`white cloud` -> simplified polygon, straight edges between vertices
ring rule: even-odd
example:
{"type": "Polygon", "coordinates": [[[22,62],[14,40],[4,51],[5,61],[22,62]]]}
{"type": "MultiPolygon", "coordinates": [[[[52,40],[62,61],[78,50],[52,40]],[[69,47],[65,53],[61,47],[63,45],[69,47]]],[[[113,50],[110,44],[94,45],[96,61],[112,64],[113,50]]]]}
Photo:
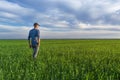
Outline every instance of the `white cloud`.
{"type": "Polygon", "coordinates": [[[0,10],[9,12],[22,15],[28,15],[33,14],[31,13],[35,10],[32,9],[23,7],[18,4],[6,1],[7,0],[0,0],[0,10]]]}
{"type": "Polygon", "coordinates": [[[0,0],[0,15],[1,21],[0,19],[1,23],[13,23],[11,24],[15,23],[19,24],[17,23],[24,23],[28,21],[27,19],[30,18],[32,18],[28,20],[30,21],[31,20],[32,21],[34,19],[32,19],[34,16],[34,14],[32,13],[37,12],[35,10],[31,8],[27,8],[22,6],[17,3],[15,3],[5,0],[0,0]]]}
{"type": "Polygon", "coordinates": [[[61,0],[59,1],[71,8],[75,10],[80,10],[80,9],[82,6],[82,1],[80,0],[61,0]]]}
{"type": "Polygon", "coordinates": [[[41,37],[44,38],[55,38],[59,39],[68,38],[74,39],[75,37],[76,39],[83,38],[119,38],[120,34],[120,32],[105,31],[103,31],[105,30],[101,31],[103,30],[99,31],[100,32],[96,31],[90,31],[92,32],[88,31],[73,31],[61,32],[49,31],[45,31],[41,32],[41,37]]]}
{"type": "Polygon", "coordinates": [[[82,6],[82,1],[80,0],[47,0],[50,1],[55,2],[55,4],[61,4],[66,6],[74,10],[80,10],[80,9],[82,6]]]}
{"type": "MultiPolygon", "coordinates": [[[[0,25],[0,39],[27,39],[29,31],[30,30],[34,27],[20,26],[16,26],[4,25],[0,25]]],[[[41,27],[40,26],[40,31],[43,31],[41,32],[46,31],[50,31],[50,29],[49,28],[41,27]]]]}
{"type": "Polygon", "coordinates": [[[27,39],[28,31],[29,29],[30,31],[30,28],[25,26],[14,26],[4,25],[0,25],[0,30],[1,28],[0,33],[0,39],[20,39],[24,38],[27,39]]]}
{"type": "Polygon", "coordinates": [[[0,16],[2,17],[11,18],[19,18],[19,16],[11,13],[5,12],[0,12],[0,16]]]}
{"type": "Polygon", "coordinates": [[[53,22],[45,22],[45,25],[49,25],[57,28],[68,28],[69,26],[69,22],[65,21],[55,21],[53,22]]]}
{"type": "MultiPolygon", "coordinates": [[[[8,30],[8,31],[12,32],[16,32],[21,33],[22,32],[26,32],[33,28],[34,27],[26,26],[16,26],[4,25],[0,25],[0,29],[8,30]]],[[[48,28],[46,28],[42,26],[41,28],[40,26],[40,30],[44,31],[51,30],[48,28]]],[[[4,32],[3,30],[2,32],[4,32]]],[[[6,32],[5,31],[5,33],[6,33],[6,32]]]]}
{"type": "MultiPolygon", "coordinates": [[[[120,2],[119,0],[112,1],[114,0],[48,0],[48,1],[57,5],[58,4],[62,4],[63,6],[67,6],[67,8],[68,8],[74,11],[74,12],[71,13],[78,13],[73,15],[75,15],[79,16],[79,13],[87,14],[89,17],[87,17],[92,19],[92,20],[101,19],[101,21],[99,20],[98,24],[100,23],[103,24],[104,22],[104,17],[108,15],[111,17],[112,17],[111,15],[119,10],[120,10],[120,4],[119,6],[120,2]],[[102,23],[100,22],[102,21],[102,23]]],[[[119,19],[115,17],[114,20],[119,21],[120,21],[119,19]]],[[[107,22],[109,22],[108,20],[107,22]]]]}
{"type": "Polygon", "coordinates": [[[56,28],[54,27],[59,28],[69,28],[71,23],[68,21],[72,19],[73,20],[75,20],[76,19],[74,15],[66,13],[67,12],[63,12],[58,9],[49,10],[49,8],[44,14],[40,13],[37,14],[35,18],[35,20],[43,25],[46,25],[52,28],[52,27],[56,28]]]}
{"type": "Polygon", "coordinates": [[[1,11],[0,12],[0,21],[5,22],[14,23],[22,21],[21,17],[18,15],[12,13],[1,11]]]}
{"type": "Polygon", "coordinates": [[[101,10],[99,11],[104,10],[109,13],[115,12],[115,11],[120,9],[120,4],[119,6],[120,2],[119,0],[114,1],[114,2],[111,0],[98,0],[100,1],[96,0],[47,0],[50,1],[55,2],[55,4],[58,3],[56,4],[60,4],[60,3],[65,5],[72,9],[77,10],[81,11],[79,10],[85,8],[89,10],[89,9],[93,10],[97,11],[96,10],[98,11],[101,10]]]}
{"type": "MultiPolygon", "coordinates": [[[[52,28],[47,28],[42,26],[41,28],[40,26],[41,38],[60,38],[58,39],[63,38],[119,38],[120,34],[119,30],[118,32],[114,31],[104,30],[105,29],[109,29],[109,27],[114,28],[118,29],[118,27],[112,26],[108,26],[110,27],[104,25],[104,27],[102,26],[90,26],[92,25],[88,26],[87,24],[81,23],[80,26],[81,27],[76,30],[72,29],[68,31],[54,31],[50,29],[52,28]],[[88,29],[90,28],[99,28],[99,30],[91,30],[93,31],[86,30],[84,29],[88,29]]],[[[0,38],[15,38],[17,39],[22,38],[27,39],[28,34],[29,30],[33,28],[34,27],[20,26],[14,26],[4,25],[0,25],[0,29],[4,31],[0,31],[0,38]]]]}
{"type": "Polygon", "coordinates": [[[100,1],[96,0],[88,0],[85,2],[87,3],[83,5],[83,9],[85,6],[87,11],[88,10],[89,13],[93,19],[99,18],[105,16],[103,15],[108,15],[113,13],[117,11],[118,10],[120,10],[120,4],[119,6],[120,2],[120,1],[115,2],[108,0],[98,0],[100,1]],[[86,2],[89,1],[89,3],[86,2]]]}
{"type": "MultiPolygon", "coordinates": [[[[2,29],[7,30],[11,32],[17,32],[15,33],[19,32],[22,33],[20,32],[24,32],[30,29],[30,27],[22,26],[16,26],[4,25],[0,25],[0,29],[2,29]]],[[[3,30],[3,32],[4,32],[4,31],[3,30]]],[[[5,31],[5,33],[6,33],[6,32],[5,31]]]]}
{"type": "Polygon", "coordinates": [[[106,24],[102,25],[94,25],[82,23],[80,22],[78,25],[79,29],[90,30],[90,29],[93,30],[100,30],[98,31],[102,30],[106,31],[107,34],[107,31],[111,30],[112,31],[116,31],[114,32],[119,31],[120,31],[120,25],[104,25],[106,24]]]}
{"type": "Polygon", "coordinates": [[[4,22],[9,23],[7,22],[12,23],[18,23],[16,22],[20,19],[14,20],[12,18],[12,20],[9,18],[0,18],[0,22],[4,22]]]}
{"type": "MultiPolygon", "coordinates": [[[[77,0],[45,0],[46,4],[50,2],[56,4],[56,5],[52,5],[51,4],[52,8],[46,5],[44,6],[48,8],[42,12],[41,8],[39,9],[33,6],[32,7],[38,9],[36,10],[35,10],[31,8],[27,8],[20,5],[18,4],[20,3],[15,3],[5,0],[0,0],[0,21],[6,23],[10,22],[13,23],[18,23],[23,20],[26,24],[30,23],[31,26],[32,22],[39,22],[41,25],[40,29],[42,38],[79,38],[102,37],[114,37],[118,38],[120,27],[119,25],[113,25],[105,23],[105,19],[104,19],[106,15],[110,16],[111,22],[114,21],[120,21],[119,15],[120,5],[120,0],[112,2],[111,0],[77,0]],[[96,20],[94,24],[91,23],[92,21],[96,20]],[[87,18],[91,20],[84,19],[87,18]],[[61,4],[59,5],[57,6],[57,4],[61,4]],[[77,17],[81,16],[80,17],[80,18],[77,17]],[[29,21],[28,22],[28,23],[25,22],[29,21]]],[[[33,27],[19,26],[12,26],[12,24],[9,25],[0,25],[0,38],[1,36],[3,37],[8,35],[12,37],[14,33],[14,35],[19,38],[19,36],[26,38],[28,33],[28,31],[33,27]]],[[[42,1],[38,0],[36,0],[40,2],[42,1]]],[[[20,2],[23,4],[25,4],[21,2],[23,1],[20,2]]],[[[34,0],[30,0],[32,1],[34,0]]]]}

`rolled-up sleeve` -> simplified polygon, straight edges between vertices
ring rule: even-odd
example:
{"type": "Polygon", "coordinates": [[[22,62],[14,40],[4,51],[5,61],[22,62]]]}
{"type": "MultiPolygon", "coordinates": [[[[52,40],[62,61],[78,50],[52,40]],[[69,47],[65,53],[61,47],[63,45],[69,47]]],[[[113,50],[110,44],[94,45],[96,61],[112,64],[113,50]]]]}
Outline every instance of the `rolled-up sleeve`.
{"type": "Polygon", "coordinates": [[[29,41],[30,39],[30,32],[29,30],[28,39],[29,41]]]}
{"type": "Polygon", "coordinates": [[[37,36],[40,40],[40,32],[41,31],[37,30],[37,36]]]}

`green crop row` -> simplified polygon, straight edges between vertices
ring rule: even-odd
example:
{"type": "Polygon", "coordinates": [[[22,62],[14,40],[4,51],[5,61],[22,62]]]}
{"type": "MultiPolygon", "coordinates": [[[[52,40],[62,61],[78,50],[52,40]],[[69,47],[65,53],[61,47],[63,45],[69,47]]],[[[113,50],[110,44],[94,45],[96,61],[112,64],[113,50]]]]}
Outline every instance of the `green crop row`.
{"type": "Polygon", "coordinates": [[[0,80],[120,80],[120,40],[41,40],[41,42],[39,54],[38,53],[37,59],[33,59],[32,56],[32,49],[29,48],[27,40],[0,40],[0,80]]]}

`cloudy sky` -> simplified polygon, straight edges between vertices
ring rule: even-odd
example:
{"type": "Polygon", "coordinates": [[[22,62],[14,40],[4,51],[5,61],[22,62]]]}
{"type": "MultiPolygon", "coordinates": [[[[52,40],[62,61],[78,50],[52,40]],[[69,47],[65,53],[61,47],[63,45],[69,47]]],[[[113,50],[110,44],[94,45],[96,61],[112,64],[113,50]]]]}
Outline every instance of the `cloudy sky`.
{"type": "Polygon", "coordinates": [[[40,23],[41,27],[40,28],[41,34],[41,38],[120,38],[120,0],[0,0],[0,39],[17,39],[21,38],[26,39],[28,34],[29,30],[33,28],[33,23],[36,22],[40,23]]]}

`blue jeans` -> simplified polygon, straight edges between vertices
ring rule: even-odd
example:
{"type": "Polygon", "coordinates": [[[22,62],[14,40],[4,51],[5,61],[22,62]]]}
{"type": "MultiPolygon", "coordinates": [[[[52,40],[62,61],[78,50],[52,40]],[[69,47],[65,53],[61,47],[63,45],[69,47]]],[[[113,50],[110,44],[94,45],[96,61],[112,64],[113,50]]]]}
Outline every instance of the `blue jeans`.
{"type": "Polygon", "coordinates": [[[36,58],[38,54],[39,48],[38,46],[32,46],[33,50],[33,58],[36,58]]]}

